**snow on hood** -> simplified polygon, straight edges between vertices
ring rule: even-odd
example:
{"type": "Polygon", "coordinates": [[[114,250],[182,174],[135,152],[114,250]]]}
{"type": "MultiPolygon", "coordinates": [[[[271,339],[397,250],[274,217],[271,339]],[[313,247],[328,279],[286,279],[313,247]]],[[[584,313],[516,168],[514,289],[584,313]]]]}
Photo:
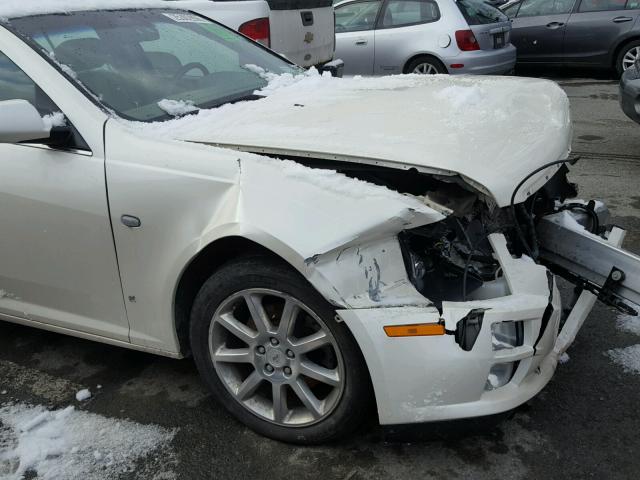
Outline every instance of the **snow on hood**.
{"type": "Polygon", "coordinates": [[[22,17],[41,14],[62,13],[67,13],[76,11],[107,10],[147,8],[181,8],[177,5],[171,6],[170,2],[162,2],[158,0],[1,0],[0,5],[0,17],[5,19],[10,18],[22,17]]]}
{"type": "MultiPolygon", "coordinates": [[[[456,173],[480,185],[493,196],[500,206],[508,205],[516,184],[541,165],[567,156],[570,148],[571,130],[568,99],[557,84],[545,80],[503,77],[464,77],[407,75],[373,78],[338,79],[311,72],[294,77],[288,74],[271,78],[268,86],[262,92],[264,99],[227,105],[183,118],[155,124],[129,124],[141,132],[188,141],[225,145],[259,153],[316,155],[322,158],[384,163],[406,168],[413,166],[423,170],[456,173]]],[[[520,191],[518,201],[523,200],[534,184],[538,189],[550,172],[544,171],[531,179],[520,191]]]]}

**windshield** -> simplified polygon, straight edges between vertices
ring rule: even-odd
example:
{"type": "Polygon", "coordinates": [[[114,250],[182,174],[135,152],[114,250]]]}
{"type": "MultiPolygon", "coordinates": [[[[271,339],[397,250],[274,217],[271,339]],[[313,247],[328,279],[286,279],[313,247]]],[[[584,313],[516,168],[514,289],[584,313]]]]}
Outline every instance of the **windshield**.
{"type": "Polygon", "coordinates": [[[123,118],[139,121],[157,121],[232,102],[258,98],[253,93],[267,84],[264,71],[278,74],[299,72],[297,68],[224,26],[189,12],[171,10],[117,11],[81,12],[63,15],[45,15],[11,20],[10,25],[60,66],[62,70],[90,92],[100,102],[123,118]]]}

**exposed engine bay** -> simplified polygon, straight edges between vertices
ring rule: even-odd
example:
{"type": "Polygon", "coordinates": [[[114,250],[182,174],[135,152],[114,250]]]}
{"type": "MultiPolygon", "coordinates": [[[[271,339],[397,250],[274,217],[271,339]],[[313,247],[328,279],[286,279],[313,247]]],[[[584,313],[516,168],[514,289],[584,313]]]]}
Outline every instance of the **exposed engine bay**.
{"type": "MultiPolygon", "coordinates": [[[[287,157],[309,167],[334,169],[348,176],[387,187],[398,192],[423,198],[425,203],[447,214],[447,218],[437,223],[403,231],[398,236],[407,273],[415,288],[440,310],[444,301],[464,301],[484,298],[492,294],[497,297],[506,287],[501,281],[502,274],[500,265],[495,258],[488,237],[492,233],[502,233],[506,238],[509,251],[516,257],[526,256],[533,262],[544,264],[553,272],[573,282],[579,290],[587,290],[597,294],[599,299],[627,313],[636,313],[625,301],[637,301],[633,295],[616,293],[612,281],[588,275],[589,268],[581,270],[558,259],[554,252],[547,251],[544,244],[548,234],[539,239],[539,230],[548,231],[549,220],[565,212],[571,213],[569,219],[587,241],[592,237],[604,242],[610,231],[608,210],[600,202],[575,200],[578,188],[567,179],[569,169],[564,161],[552,162],[559,165],[554,175],[538,190],[521,203],[501,208],[487,195],[460,177],[421,173],[414,169],[402,170],[372,165],[292,157],[287,157]]],[[[554,234],[558,243],[566,243],[567,226],[556,227],[561,229],[554,234]]]]}

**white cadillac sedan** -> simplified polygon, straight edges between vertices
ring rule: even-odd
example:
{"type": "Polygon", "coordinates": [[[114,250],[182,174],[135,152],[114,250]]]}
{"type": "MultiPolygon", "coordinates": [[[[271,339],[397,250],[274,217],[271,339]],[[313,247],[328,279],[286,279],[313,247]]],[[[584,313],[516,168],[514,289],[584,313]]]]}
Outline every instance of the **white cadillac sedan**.
{"type": "Polygon", "coordinates": [[[202,16],[145,0],[92,2],[69,0],[4,2],[0,8],[0,319],[175,358],[192,355],[212,394],[237,418],[263,435],[294,443],[326,442],[351,432],[375,406],[381,424],[400,424],[479,416],[508,411],[536,395],[552,377],[558,357],[574,339],[597,297],[628,312],[625,300],[638,303],[639,259],[619,248],[624,231],[606,225],[606,209],[599,203],[571,200],[577,193],[567,179],[571,128],[567,96],[553,83],[533,79],[497,78],[402,77],[340,79],[300,70],[262,46],[202,16]],[[565,319],[553,271],[577,283],[581,292],[565,319]]]}

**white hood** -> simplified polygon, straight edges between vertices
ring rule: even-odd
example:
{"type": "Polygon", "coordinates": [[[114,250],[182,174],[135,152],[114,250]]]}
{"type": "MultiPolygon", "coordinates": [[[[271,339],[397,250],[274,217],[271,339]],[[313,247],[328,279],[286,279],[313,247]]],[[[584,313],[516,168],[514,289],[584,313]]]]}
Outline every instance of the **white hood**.
{"type": "MultiPolygon", "coordinates": [[[[243,102],[201,112],[197,115],[161,124],[166,135],[183,140],[222,145],[270,155],[285,154],[372,163],[461,175],[490,193],[500,206],[508,205],[515,186],[532,171],[546,163],[567,157],[572,139],[568,98],[554,82],[536,79],[499,77],[401,76],[378,78],[335,79],[309,74],[295,79],[278,77],[263,91],[268,97],[255,101],[243,102]]],[[[518,201],[526,198],[527,193],[545,183],[550,172],[545,171],[529,181],[519,192],[518,201]]]]}

